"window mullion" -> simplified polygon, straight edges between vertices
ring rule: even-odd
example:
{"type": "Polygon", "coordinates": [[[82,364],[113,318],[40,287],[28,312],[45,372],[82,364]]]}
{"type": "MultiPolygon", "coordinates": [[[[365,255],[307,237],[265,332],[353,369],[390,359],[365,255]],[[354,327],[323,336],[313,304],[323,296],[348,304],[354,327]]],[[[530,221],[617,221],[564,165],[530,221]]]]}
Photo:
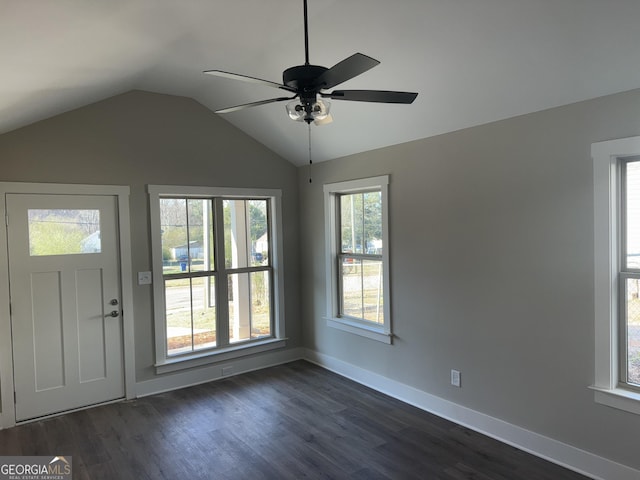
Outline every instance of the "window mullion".
{"type": "Polygon", "coordinates": [[[335,259],[337,270],[337,280],[334,286],[333,294],[337,300],[337,305],[334,304],[332,313],[342,316],[344,314],[343,289],[343,269],[344,267],[342,253],[342,239],[340,226],[342,222],[342,212],[341,210],[342,200],[341,196],[337,194],[333,194],[331,198],[333,202],[333,210],[335,214],[335,218],[330,228],[335,229],[333,238],[333,242],[335,242],[335,253],[337,254],[335,259]]]}
{"type": "Polygon", "coordinates": [[[225,245],[224,234],[224,221],[223,198],[215,198],[213,201],[214,210],[213,221],[216,234],[214,238],[215,246],[214,259],[215,269],[218,273],[216,285],[216,306],[217,310],[216,321],[216,331],[217,345],[221,347],[229,345],[229,322],[228,291],[228,273],[226,269],[225,261],[226,253],[224,249],[225,245]]]}
{"type": "Polygon", "coordinates": [[[626,219],[627,209],[626,200],[627,196],[626,173],[626,162],[619,161],[617,167],[617,179],[616,177],[618,191],[617,208],[618,240],[617,238],[618,248],[618,271],[625,271],[627,268],[627,256],[626,219]]]}
{"type": "Polygon", "coordinates": [[[627,187],[626,162],[622,161],[617,164],[617,176],[618,198],[617,202],[618,230],[618,257],[617,261],[618,265],[618,285],[617,338],[616,338],[618,358],[618,383],[625,385],[628,380],[627,349],[627,279],[632,277],[629,277],[626,271],[628,266],[627,245],[627,187]]]}
{"type": "MultiPolygon", "coordinates": [[[[190,231],[190,217],[189,200],[185,198],[185,207],[186,237],[187,265],[189,274],[191,274],[192,268],[191,262],[192,258],[191,252],[190,231]]],[[[191,347],[192,352],[194,349],[195,341],[194,337],[193,298],[193,284],[191,276],[189,278],[189,299],[190,311],[191,347]]]]}
{"type": "Polygon", "coordinates": [[[255,272],[271,270],[272,268],[268,265],[262,265],[258,266],[254,266],[237,268],[231,268],[225,270],[228,275],[234,274],[251,273],[255,272]]]}
{"type": "MultiPolygon", "coordinates": [[[[366,320],[365,313],[365,299],[364,276],[364,262],[362,259],[359,261],[360,271],[360,281],[361,287],[360,285],[361,301],[361,318],[366,320]]],[[[363,241],[364,239],[364,230],[363,232],[363,241]]],[[[363,224],[364,227],[364,221],[363,224]]],[[[363,248],[364,250],[364,245],[363,248]]]]}
{"type": "Polygon", "coordinates": [[[640,270],[630,270],[628,271],[623,271],[619,272],[619,274],[620,278],[625,280],[630,279],[640,279],[640,270]]]}

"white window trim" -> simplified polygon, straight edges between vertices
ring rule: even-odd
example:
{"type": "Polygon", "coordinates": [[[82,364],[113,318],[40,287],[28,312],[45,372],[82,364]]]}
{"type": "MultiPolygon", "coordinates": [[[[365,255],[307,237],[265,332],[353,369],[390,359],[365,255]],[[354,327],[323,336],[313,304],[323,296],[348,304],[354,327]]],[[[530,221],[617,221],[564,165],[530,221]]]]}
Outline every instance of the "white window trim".
{"type": "Polygon", "coordinates": [[[283,193],[278,189],[263,189],[216,187],[153,185],[147,186],[150,203],[150,218],[152,253],[155,338],[155,371],[160,374],[229,360],[286,346],[284,304],[284,259],[281,199],[283,193]],[[272,263],[274,283],[274,336],[268,339],[248,342],[208,351],[173,357],[166,356],[166,339],[165,305],[163,280],[160,215],[160,203],[158,199],[162,196],[248,198],[263,198],[271,201],[271,213],[272,243],[274,247],[272,253],[272,263]]]}
{"type": "Polygon", "coordinates": [[[594,172],[594,238],[595,336],[595,371],[594,384],[590,388],[594,390],[594,400],[598,403],[630,412],[640,414],[640,393],[619,386],[618,325],[618,284],[617,280],[619,247],[617,238],[618,234],[618,185],[617,164],[619,160],[640,155],[640,136],[594,143],[591,147],[594,172]]]}
{"type": "Polygon", "coordinates": [[[392,344],[392,337],[390,307],[391,300],[390,291],[389,260],[388,207],[388,193],[389,175],[327,184],[323,185],[325,214],[326,276],[326,308],[327,314],[325,318],[327,326],[388,344],[392,344]],[[382,258],[384,303],[383,307],[385,323],[379,326],[369,322],[363,322],[353,319],[339,317],[338,278],[337,265],[335,259],[338,253],[338,248],[336,244],[337,230],[336,195],[340,194],[360,191],[373,188],[380,189],[382,200],[382,233],[383,249],[382,258]]]}

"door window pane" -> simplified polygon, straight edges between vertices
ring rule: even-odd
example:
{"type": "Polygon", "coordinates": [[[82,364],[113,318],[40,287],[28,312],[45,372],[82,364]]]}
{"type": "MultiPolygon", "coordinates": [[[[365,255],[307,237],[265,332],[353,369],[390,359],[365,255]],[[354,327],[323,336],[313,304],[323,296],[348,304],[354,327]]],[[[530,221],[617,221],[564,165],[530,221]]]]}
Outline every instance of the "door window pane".
{"type": "Polygon", "coordinates": [[[28,209],[29,251],[32,256],[101,253],[100,225],[100,211],[89,209],[76,210],[56,209],[28,209]]]}

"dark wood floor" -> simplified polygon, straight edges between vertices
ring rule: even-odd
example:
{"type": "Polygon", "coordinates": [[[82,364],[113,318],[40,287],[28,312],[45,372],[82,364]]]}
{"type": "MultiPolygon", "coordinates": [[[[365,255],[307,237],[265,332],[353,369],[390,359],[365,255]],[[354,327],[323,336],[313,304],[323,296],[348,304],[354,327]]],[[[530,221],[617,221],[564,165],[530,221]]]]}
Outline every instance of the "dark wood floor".
{"type": "Polygon", "coordinates": [[[300,361],[151,397],[98,407],[0,431],[0,455],[69,455],[73,457],[74,479],[142,480],[211,479],[379,479],[576,480],[584,477],[393,399],[308,363],[300,361]]]}

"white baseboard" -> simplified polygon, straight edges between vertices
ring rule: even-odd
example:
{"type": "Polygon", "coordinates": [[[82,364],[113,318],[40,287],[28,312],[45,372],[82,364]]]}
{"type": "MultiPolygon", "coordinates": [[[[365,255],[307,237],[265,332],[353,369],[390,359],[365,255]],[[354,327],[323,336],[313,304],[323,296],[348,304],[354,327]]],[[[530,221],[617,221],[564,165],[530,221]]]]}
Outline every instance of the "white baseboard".
{"type": "Polygon", "coordinates": [[[192,369],[173,374],[162,375],[150,380],[136,383],[136,397],[142,397],[196,385],[227,377],[286,363],[304,358],[305,349],[295,348],[286,350],[263,353],[256,357],[240,358],[218,363],[205,367],[192,369]]]}
{"type": "MultiPolygon", "coordinates": [[[[282,351],[266,353],[254,359],[246,358],[163,376],[136,383],[136,396],[141,397],[204,383],[226,377],[282,364],[301,359],[307,360],[333,372],[407,403],[542,458],[597,480],[636,480],[640,478],[640,471],[506,422],[482,413],[454,403],[354,365],[309,349],[297,348],[282,351]],[[221,373],[225,368],[225,376],[221,373]]],[[[0,429],[15,425],[0,412],[0,429]]]]}
{"type": "Polygon", "coordinates": [[[544,436],[441,398],[335,358],[309,349],[304,349],[304,358],[324,368],[407,403],[532,454],[597,480],[636,480],[640,478],[640,471],[544,436]]]}

